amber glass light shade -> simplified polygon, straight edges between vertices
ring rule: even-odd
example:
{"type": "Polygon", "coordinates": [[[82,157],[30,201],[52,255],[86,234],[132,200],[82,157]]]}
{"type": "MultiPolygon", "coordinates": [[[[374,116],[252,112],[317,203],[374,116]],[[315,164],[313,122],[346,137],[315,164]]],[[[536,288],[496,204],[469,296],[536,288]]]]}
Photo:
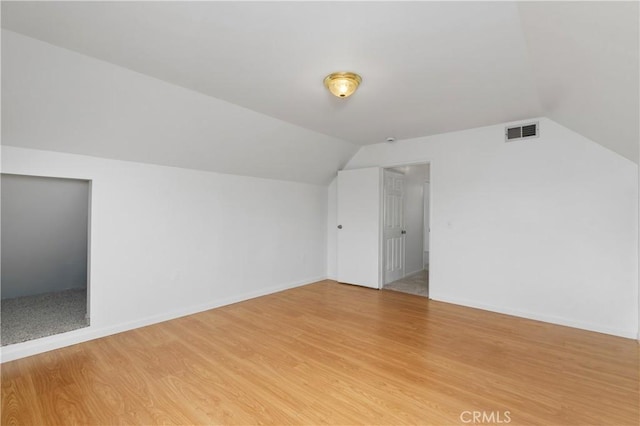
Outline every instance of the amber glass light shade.
{"type": "Polygon", "coordinates": [[[360,76],[351,72],[336,72],[327,76],[324,80],[324,84],[333,95],[340,98],[347,98],[355,92],[362,80],[360,76]]]}

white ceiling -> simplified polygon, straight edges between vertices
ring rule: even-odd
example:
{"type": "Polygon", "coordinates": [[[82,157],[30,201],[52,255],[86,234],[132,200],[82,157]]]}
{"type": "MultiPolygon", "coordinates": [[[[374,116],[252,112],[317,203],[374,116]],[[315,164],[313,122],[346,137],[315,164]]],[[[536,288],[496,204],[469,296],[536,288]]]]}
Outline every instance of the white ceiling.
{"type": "Polygon", "coordinates": [[[2,2],[2,27],[215,97],[313,131],[358,144],[380,143],[391,135],[399,140],[545,115],[637,162],[638,156],[638,3],[610,3],[419,2],[2,2]],[[342,69],[361,73],[363,82],[358,92],[349,99],[332,98],[321,84],[326,74],[342,69]]]}

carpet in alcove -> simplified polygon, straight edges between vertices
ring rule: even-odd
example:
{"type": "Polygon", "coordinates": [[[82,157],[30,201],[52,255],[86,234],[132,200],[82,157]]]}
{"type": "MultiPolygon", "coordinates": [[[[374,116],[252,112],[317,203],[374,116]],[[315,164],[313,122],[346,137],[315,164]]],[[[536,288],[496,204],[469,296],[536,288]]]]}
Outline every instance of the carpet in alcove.
{"type": "Polygon", "coordinates": [[[0,340],[2,346],[13,344],[74,330],[89,326],[86,318],[87,302],[87,294],[86,289],[74,289],[64,291],[2,300],[0,308],[0,340]]]}

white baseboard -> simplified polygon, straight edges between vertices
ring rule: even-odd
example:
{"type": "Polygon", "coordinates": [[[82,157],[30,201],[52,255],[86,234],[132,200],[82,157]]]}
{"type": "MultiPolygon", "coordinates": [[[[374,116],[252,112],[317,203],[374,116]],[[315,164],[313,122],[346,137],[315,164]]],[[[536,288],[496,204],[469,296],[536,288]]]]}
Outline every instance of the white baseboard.
{"type": "Polygon", "coordinates": [[[228,305],[266,295],[324,280],[327,276],[322,276],[274,286],[251,292],[215,300],[209,302],[175,310],[170,312],[138,319],[133,321],[102,327],[89,326],[81,329],[2,347],[0,351],[0,363],[6,362],[33,355],[99,338],[169,320],[228,305]]]}
{"type": "Polygon", "coordinates": [[[410,272],[406,272],[403,277],[403,278],[406,277],[416,274],[425,270],[424,266],[422,269],[420,269],[410,272]]]}
{"type": "Polygon", "coordinates": [[[542,314],[535,313],[494,306],[473,301],[446,296],[435,296],[430,294],[429,297],[433,300],[494,312],[559,325],[622,337],[636,339],[637,330],[631,330],[612,328],[595,324],[542,314]]]}

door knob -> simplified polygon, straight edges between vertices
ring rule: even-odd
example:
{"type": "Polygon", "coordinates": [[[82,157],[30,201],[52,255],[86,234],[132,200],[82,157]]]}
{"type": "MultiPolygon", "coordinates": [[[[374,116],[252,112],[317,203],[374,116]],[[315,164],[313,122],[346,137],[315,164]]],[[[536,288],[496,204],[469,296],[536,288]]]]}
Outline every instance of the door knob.
{"type": "Polygon", "coordinates": [[[343,228],[342,225],[338,225],[337,227],[338,229],[342,229],[343,228]]]}

